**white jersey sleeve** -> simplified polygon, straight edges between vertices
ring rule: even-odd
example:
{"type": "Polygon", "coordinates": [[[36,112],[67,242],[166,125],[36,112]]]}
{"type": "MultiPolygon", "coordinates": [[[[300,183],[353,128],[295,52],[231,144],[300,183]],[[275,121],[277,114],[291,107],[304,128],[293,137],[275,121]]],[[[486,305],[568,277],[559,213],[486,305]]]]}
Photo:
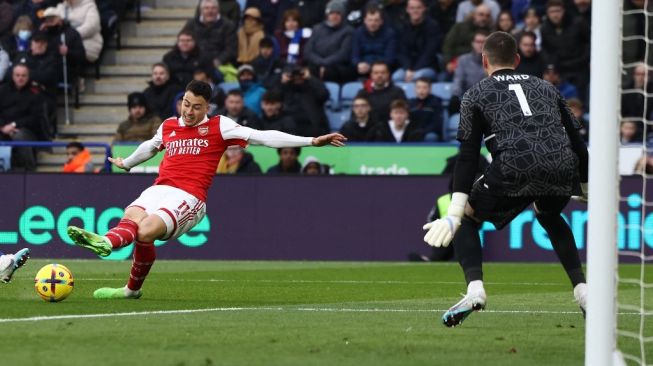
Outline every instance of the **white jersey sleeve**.
{"type": "Polygon", "coordinates": [[[251,128],[245,127],[238,124],[231,119],[225,116],[221,115],[220,118],[220,131],[224,140],[230,140],[234,139],[245,140],[245,141],[249,140],[252,130],[251,128]]]}
{"type": "Polygon", "coordinates": [[[313,137],[305,137],[297,136],[274,130],[270,130],[262,131],[239,125],[235,122],[227,117],[221,115],[220,120],[220,126],[223,139],[228,140],[243,140],[256,145],[262,145],[274,148],[312,146],[313,137]]]}
{"type": "Polygon", "coordinates": [[[123,163],[126,168],[130,169],[139,164],[150,159],[151,158],[156,155],[157,151],[161,150],[163,142],[162,134],[163,124],[161,124],[157,130],[157,131],[152,139],[145,141],[139,145],[135,151],[127,158],[123,159],[123,163]]]}

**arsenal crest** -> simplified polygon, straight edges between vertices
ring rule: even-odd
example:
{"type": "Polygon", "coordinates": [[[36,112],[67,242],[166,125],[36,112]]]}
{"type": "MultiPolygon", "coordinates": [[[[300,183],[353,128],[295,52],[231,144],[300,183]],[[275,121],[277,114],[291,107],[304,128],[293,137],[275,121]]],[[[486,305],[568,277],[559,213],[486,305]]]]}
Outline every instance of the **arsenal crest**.
{"type": "Polygon", "coordinates": [[[198,129],[199,134],[202,136],[206,136],[208,134],[209,130],[209,126],[199,126],[198,129]]]}

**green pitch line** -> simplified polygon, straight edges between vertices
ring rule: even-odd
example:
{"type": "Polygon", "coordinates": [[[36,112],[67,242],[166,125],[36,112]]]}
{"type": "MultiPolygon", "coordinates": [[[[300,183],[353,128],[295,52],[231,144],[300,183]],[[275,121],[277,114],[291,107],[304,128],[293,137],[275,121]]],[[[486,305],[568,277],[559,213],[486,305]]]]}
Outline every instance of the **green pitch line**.
{"type": "MultiPolygon", "coordinates": [[[[128,275],[130,262],[61,260],[75,275],[75,289],[70,297],[61,303],[47,303],[38,298],[33,287],[33,275],[43,265],[54,261],[32,260],[0,292],[0,328],[3,333],[2,349],[11,350],[3,353],[2,364],[57,365],[104,365],[148,363],[154,365],[450,365],[457,364],[508,365],[578,365],[583,363],[584,341],[584,322],[559,264],[487,264],[486,269],[487,311],[472,314],[461,327],[450,329],[441,325],[440,318],[443,311],[458,300],[465,288],[462,274],[455,263],[422,264],[400,263],[167,261],[157,261],[145,284],[143,299],[117,301],[92,299],[92,293],[97,287],[123,285],[128,275]],[[46,357],[45,342],[50,343],[65,344],[65,351],[46,357]]],[[[620,303],[640,304],[639,286],[623,284],[619,296],[620,303]]],[[[641,317],[623,309],[619,316],[620,328],[637,332],[641,317]]],[[[636,340],[619,337],[620,348],[639,356],[640,346],[636,340]]],[[[639,277],[639,266],[621,266],[621,277],[639,277]]],[[[653,308],[653,289],[644,294],[646,304],[653,308]]],[[[653,359],[653,344],[645,345],[648,359],[653,359]]],[[[653,283],[653,266],[648,266],[646,280],[653,283]]],[[[644,336],[653,337],[653,328],[646,327],[644,336]]]]}

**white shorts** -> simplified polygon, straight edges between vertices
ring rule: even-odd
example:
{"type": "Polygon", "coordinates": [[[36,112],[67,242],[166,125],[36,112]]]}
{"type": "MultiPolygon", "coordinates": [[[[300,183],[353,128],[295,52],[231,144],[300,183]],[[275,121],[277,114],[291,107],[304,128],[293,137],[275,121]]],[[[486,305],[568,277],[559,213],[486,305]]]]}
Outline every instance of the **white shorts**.
{"type": "Polygon", "coordinates": [[[205,202],[182,190],[177,188],[165,185],[155,185],[148,188],[133,202],[127,207],[139,207],[146,211],[147,214],[154,214],[160,217],[164,222],[166,226],[166,234],[162,240],[167,240],[174,239],[186,233],[202,220],[206,212],[205,202]]]}

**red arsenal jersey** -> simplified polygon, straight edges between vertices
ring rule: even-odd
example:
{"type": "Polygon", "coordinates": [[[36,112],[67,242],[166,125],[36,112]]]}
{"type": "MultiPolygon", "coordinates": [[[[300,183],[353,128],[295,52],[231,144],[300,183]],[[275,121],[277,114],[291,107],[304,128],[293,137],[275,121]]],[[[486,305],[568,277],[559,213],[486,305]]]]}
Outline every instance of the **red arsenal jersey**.
{"type": "Polygon", "coordinates": [[[152,141],[161,150],[166,149],[165,154],[159,168],[159,175],[153,185],[167,185],[181,189],[204,201],[206,201],[207,191],[215,175],[218,163],[228,146],[235,145],[246,147],[249,136],[248,129],[243,128],[230,119],[224,116],[216,116],[209,119],[205,117],[203,121],[192,127],[185,126],[181,118],[169,118],[162,123],[152,141]]]}

